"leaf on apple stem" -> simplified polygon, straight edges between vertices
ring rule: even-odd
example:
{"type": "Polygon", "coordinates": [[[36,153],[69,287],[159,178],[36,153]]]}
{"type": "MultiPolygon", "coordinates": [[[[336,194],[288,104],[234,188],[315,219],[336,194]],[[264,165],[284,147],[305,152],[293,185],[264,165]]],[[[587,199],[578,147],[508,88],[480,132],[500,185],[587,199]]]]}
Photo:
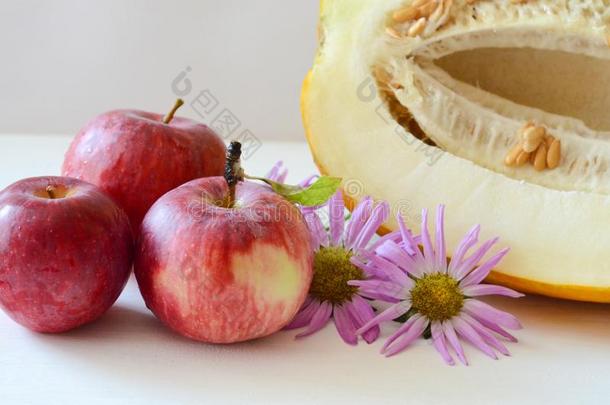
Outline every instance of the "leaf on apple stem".
{"type": "Polygon", "coordinates": [[[317,179],[314,183],[307,187],[303,187],[299,186],[282,184],[265,178],[249,176],[245,176],[246,178],[263,181],[269,185],[277,193],[281,195],[289,201],[304,206],[315,206],[323,204],[329,200],[337,191],[341,183],[342,179],[336,177],[322,176],[317,179]]]}

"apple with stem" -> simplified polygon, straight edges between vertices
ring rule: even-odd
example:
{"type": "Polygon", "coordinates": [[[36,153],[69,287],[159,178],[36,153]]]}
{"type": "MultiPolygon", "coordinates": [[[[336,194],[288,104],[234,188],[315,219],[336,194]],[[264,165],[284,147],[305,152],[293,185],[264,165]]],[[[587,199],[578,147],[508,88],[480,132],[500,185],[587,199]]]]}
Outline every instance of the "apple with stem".
{"type": "Polygon", "coordinates": [[[229,148],[225,177],[212,177],[191,181],[166,194],[154,204],[144,219],[136,252],[135,272],[140,290],[149,309],[163,322],[178,333],[196,340],[214,343],[232,343],[263,337],[278,331],[291,320],[305,300],[311,282],[313,256],[309,231],[299,209],[267,186],[243,180],[243,172],[239,166],[240,144],[234,141],[229,148]]]}
{"type": "Polygon", "coordinates": [[[0,306],[13,320],[34,331],[50,333],[64,332],[97,319],[115,302],[125,285],[131,270],[134,244],[131,228],[126,214],[113,200],[96,187],[76,179],[57,177],[39,177],[18,181],[0,192],[0,306]]]}
{"type": "Polygon", "coordinates": [[[118,110],[105,113],[95,118],[82,129],[72,142],[66,154],[62,169],[62,175],[76,178],[95,184],[112,197],[127,212],[135,232],[151,205],[162,195],[180,185],[195,178],[222,175],[224,166],[225,146],[223,140],[211,129],[205,125],[189,119],[174,116],[178,108],[183,104],[183,100],[178,100],[172,110],[165,116],[158,114],[135,110],[118,110]]]}

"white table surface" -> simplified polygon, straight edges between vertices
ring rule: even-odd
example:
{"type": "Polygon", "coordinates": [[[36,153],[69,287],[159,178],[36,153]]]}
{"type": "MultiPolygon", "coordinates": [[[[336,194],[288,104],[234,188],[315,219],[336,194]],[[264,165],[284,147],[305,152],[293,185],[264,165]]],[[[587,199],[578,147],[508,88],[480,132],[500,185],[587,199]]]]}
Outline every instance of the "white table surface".
{"type": "MultiPolygon", "coordinates": [[[[513,357],[491,360],[471,347],[466,347],[471,366],[446,367],[429,342],[421,340],[400,355],[387,359],[378,354],[383,339],[370,346],[361,342],[356,348],[343,344],[332,325],[304,340],[294,341],[294,332],[282,332],[258,341],[228,346],[205,345],[182,338],[163,327],[145,307],[132,277],[116,304],[97,322],[61,335],[44,335],[28,332],[0,312],[0,404],[85,404],[108,403],[118,404],[263,403],[418,403],[479,404],[502,403],[595,404],[608,403],[610,396],[610,306],[570,302],[534,297],[517,300],[493,299],[491,303],[518,316],[526,328],[516,333],[521,343],[508,345],[513,357]]],[[[0,135],[0,189],[23,177],[57,174],[70,138],[63,136],[0,135]]],[[[305,143],[266,143],[245,165],[251,173],[262,173],[280,157],[292,168],[290,180],[296,180],[315,170],[305,143]]],[[[389,326],[382,332],[385,337],[392,330],[389,326]]]]}

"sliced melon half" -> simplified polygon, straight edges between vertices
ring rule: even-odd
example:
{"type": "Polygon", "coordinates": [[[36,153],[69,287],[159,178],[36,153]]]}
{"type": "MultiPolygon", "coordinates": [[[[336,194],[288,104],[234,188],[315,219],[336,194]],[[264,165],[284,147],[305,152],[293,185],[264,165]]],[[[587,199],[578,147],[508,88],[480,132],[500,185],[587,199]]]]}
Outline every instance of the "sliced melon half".
{"type": "MultiPolygon", "coordinates": [[[[483,237],[500,236],[503,243],[512,247],[512,252],[489,279],[523,291],[582,301],[610,302],[610,1],[490,0],[327,0],[322,3],[319,50],[315,63],[304,83],[302,109],[309,144],[320,172],[344,178],[344,192],[352,204],[367,194],[390,202],[395,213],[401,212],[411,227],[419,231],[419,211],[443,202],[448,208],[447,232],[450,246],[456,246],[462,235],[475,223],[483,224],[483,237]]],[[[398,228],[394,218],[387,223],[387,231],[398,228]]]]}

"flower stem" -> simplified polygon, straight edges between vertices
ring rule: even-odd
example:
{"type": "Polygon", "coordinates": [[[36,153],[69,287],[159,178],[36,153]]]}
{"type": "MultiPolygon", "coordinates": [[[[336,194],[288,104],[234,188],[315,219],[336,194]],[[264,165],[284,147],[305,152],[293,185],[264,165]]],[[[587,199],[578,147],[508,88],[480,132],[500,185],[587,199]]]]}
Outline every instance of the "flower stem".
{"type": "Polygon", "coordinates": [[[171,111],[164,117],[163,121],[165,124],[169,124],[172,120],[173,119],[176,112],[184,103],[184,102],[181,98],[177,99],[171,111]]]}
{"type": "Polygon", "coordinates": [[[50,199],[54,199],[56,198],[55,191],[54,187],[50,185],[48,185],[46,189],[46,193],[47,193],[50,199]]]}
{"type": "Polygon", "coordinates": [[[225,169],[224,173],[224,177],[229,188],[229,195],[225,205],[228,208],[233,208],[235,201],[235,191],[237,183],[244,180],[244,175],[243,170],[241,167],[240,159],[241,155],[241,143],[236,141],[232,141],[227,150],[225,169]]]}

